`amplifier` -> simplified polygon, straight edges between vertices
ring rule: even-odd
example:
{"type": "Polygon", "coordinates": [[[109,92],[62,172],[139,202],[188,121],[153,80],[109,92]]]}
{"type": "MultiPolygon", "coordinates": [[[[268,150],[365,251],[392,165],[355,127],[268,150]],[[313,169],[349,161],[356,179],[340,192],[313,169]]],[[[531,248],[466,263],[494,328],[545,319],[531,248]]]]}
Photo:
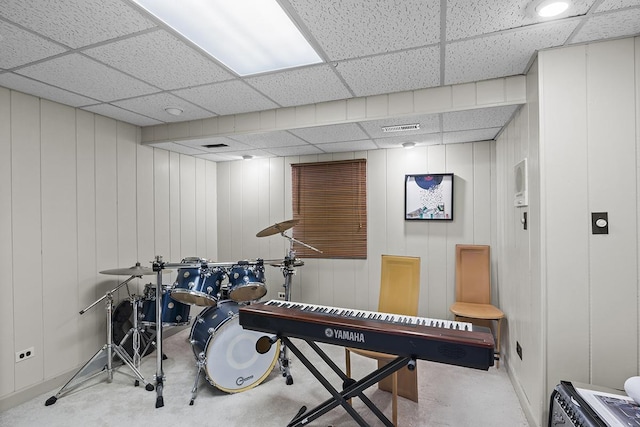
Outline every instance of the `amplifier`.
{"type": "Polygon", "coordinates": [[[549,427],[611,427],[640,425],[640,407],[622,391],[615,390],[591,385],[586,385],[562,381],[555,388],[551,395],[549,415],[549,427]]]}

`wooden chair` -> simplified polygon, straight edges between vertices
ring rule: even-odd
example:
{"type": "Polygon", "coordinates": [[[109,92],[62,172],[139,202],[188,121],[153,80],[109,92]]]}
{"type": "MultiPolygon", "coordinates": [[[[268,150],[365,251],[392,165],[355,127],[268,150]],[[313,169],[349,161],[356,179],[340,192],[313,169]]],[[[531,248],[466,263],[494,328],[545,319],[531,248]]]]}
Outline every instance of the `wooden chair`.
{"type": "MultiPolygon", "coordinates": [[[[420,284],[420,257],[382,255],[380,292],[378,308],[379,312],[417,316],[420,284]]],[[[392,393],[392,423],[397,426],[397,395],[418,402],[417,365],[415,370],[411,371],[405,367],[390,376],[379,382],[379,388],[392,393]]],[[[345,347],[346,375],[351,378],[350,354],[353,353],[378,360],[378,368],[392,361],[397,356],[389,354],[345,347]]]]}
{"type": "Polygon", "coordinates": [[[496,339],[496,368],[499,368],[501,324],[505,314],[491,303],[490,247],[486,245],[460,245],[456,246],[456,302],[450,306],[450,310],[455,316],[455,320],[466,321],[479,325],[487,326],[493,329],[494,320],[498,326],[495,331],[496,339]]]}

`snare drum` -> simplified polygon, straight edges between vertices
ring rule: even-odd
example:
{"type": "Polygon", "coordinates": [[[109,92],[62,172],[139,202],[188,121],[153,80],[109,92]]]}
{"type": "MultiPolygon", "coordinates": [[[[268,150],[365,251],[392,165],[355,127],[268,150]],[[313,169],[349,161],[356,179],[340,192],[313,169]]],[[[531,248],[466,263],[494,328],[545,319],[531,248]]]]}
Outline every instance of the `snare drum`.
{"type": "MultiPolygon", "coordinates": [[[[161,312],[162,316],[162,326],[179,326],[188,324],[190,320],[189,316],[190,306],[174,300],[169,293],[170,285],[162,285],[162,291],[161,302],[162,308],[161,312]]],[[[156,325],[156,286],[152,284],[145,285],[144,298],[140,301],[139,316],[139,323],[146,326],[156,325]]]]}
{"type": "MultiPolygon", "coordinates": [[[[218,267],[213,268],[203,267],[195,268],[179,268],[177,279],[171,291],[172,298],[178,301],[188,304],[194,304],[200,306],[214,306],[217,302],[222,282],[226,277],[226,271],[218,267]]],[[[182,262],[193,262],[194,259],[188,258],[182,262]]],[[[196,262],[206,261],[198,258],[196,262]]]]}
{"type": "Polygon", "coordinates": [[[207,381],[216,388],[229,393],[235,393],[245,391],[258,385],[271,373],[279,355],[279,340],[267,353],[261,354],[256,351],[256,342],[266,334],[255,331],[244,329],[240,326],[238,312],[239,304],[233,301],[228,300],[219,302],[217,306],[204,309],[196,318],[191,329],[190,340],[196,361],[203,361],[207,381]]]}
{"type": "Polygon", "coordinates": [[[240,302],[255,301],[261,298],[268,292],[265,284],[264,267],[261,263],[254,265],[237,265],[232,268],[229,274],[229,297],[234,300],[240,302]]]}

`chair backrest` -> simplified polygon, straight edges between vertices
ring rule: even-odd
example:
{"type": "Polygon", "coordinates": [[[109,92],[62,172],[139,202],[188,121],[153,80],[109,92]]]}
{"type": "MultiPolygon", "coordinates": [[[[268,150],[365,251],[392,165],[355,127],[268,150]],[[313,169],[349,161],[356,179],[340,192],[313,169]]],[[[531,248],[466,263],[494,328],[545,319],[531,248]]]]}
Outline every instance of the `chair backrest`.
{"type": "Polygon", "coordinates": [[[420,284],[420,257],[382,255],[380,293],[378,311],[383,312],[416,316],[418,313],[418,308],[420,284]]]}
{"type": "Polygon", "coordinates": [[[456,248],[456,301],[461,302],[487,304],[491,304],[490,251],[489,245],[462,245],[458,244],[456,248]]]}

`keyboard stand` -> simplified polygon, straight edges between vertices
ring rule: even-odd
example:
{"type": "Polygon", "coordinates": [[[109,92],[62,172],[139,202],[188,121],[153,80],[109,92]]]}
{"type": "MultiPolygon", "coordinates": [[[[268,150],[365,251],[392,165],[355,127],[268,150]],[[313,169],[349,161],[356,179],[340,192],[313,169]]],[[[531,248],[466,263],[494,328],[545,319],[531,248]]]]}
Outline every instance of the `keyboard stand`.
{"type": "Polygon", "coordinates": [[[347,400],[356,397],[360,398],[371,411],[388,427],[393,427],[393,423],[387,418],[363,392],[368,388],[407,365],[415,365],[415,358],[400,356],[382,367],[372,372],[358,381],[348,378],[344,372],[339,368],[315,342],[308,340],[304,340],[343,381],[343,392],[338,392],[329,382],[287,337],[278,335],[278,337],[298,358],[323,386],[328,390],[333,397],[307,412],[304,406],[304,412],[297,414],[287,427],[301,427],[320,417],[338,406],[342,406],[360,426],[365,427],[370,426],[353,408],[347,400]]]}

